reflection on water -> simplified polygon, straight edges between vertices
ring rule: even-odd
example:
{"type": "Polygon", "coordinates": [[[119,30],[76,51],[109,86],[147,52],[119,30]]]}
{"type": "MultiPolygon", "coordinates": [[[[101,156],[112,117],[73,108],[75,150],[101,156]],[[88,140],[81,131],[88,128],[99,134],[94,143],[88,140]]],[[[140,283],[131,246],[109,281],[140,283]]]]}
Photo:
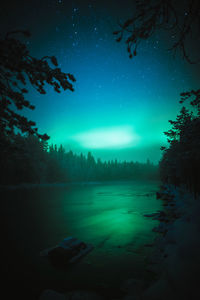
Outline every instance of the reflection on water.
{"type": "Polygon", "coordinates": [[[2,214],[6,217],[4,226],[8,239],[7,243],[15,247],[10,262],[6,267],[11,277],[16,279],[16,272],[18,278],[22,277],[39,278],[40,282],[61,279],[66,288],[83,286],[94,287],[100,284],[109,285],[115,285],[126,278],[138,276],[142,276],[145,259],[148,249],[143,245],[152,241],[155,235],[151,230],[157,222],[144,217],[144,213],[151,213],[161,209],[160,203],[155,196],[158,184],[150,182],[138,182],[134,183],[120,183],[104,184],[76,185],[59,188],[38,188],[26,190],[18,190],[8,192],[1,208],[2,214]],[[48,262],[39,256],[41,250],[59,243],[66,236],[72,236],[94,245],[94,250],[77,264],[67,270],[55,270],[48,262]]]}

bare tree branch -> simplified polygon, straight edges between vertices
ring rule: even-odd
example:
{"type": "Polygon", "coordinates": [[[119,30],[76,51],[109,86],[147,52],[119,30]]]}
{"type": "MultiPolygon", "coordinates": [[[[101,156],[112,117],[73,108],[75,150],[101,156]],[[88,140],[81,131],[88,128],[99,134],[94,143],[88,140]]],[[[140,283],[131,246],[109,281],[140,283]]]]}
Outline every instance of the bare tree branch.
{"type": "Polygon", "coordinates": [[[176,53],[178,49],[183,55],[184,59],[192,64],[200,61],[200,57],[196,62],[191,57],[191,50],[188,54],[187,48],[190,41],[189,40],[196,31],[199,38],[200,29],[200,0],[187,0],[184,9],[184,13],[179,1],[165,0],[138,0],[136,3],[136,8],[132,18],[128,19],[123,23],[119,25],[120,29],[112,33],[116,36],[116,41],[119,42],[124,38],[127,45],[127,49],[130,58],[137,55],[137,49],[140,42],[148,39],[158,30],[162,30],[167,31],[176,37],[176,41],[172,43],[171,47],[168,49],[176,53]]]}

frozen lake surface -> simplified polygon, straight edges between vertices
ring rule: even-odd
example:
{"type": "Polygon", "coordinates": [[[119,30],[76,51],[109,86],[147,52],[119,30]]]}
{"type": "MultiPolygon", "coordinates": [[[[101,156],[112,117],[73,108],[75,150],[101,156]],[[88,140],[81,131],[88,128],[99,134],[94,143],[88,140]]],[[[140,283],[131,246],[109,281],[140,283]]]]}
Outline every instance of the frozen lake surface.
{"type": "Polygon", "coordinates": [[[159,223],[143,216],[145,214],[154,212],[161,209],[161,204],[154,193],[158,190],[159,182],[118,182],[111,183],[78,184],[60,187],[46,187],[10,190],[5,192],[1,200],[1,211],[5,236],[6,254],[9,258],[5,266],[8,278],[17,281],[27,282],[28,287],[37,291],[46,288],[68,289],[79,288],[118,288],[121,282],[129,278],[140,278],[146,276],[144,270],[146,256],[151,249],[143,246],[152,242],[155,236],[151,229],[159,223]],[[75,265],[63,270],[59,270],[50,265],[48,261],[39,255],[41,250],[55,245],[68,236],[73,236],[83,241],[94,245],[94,250],[75,265]]]}

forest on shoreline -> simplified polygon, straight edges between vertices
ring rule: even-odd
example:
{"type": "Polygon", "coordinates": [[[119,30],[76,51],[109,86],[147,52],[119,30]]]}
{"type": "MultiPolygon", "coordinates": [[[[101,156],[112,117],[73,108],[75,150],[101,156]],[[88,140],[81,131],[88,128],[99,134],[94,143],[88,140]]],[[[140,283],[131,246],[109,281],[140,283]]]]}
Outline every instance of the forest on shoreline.
{"type": "Polygon", "coordinates": [[[190,92],[182,93],[180,103],[188,101],[190,105],[187,104],[187,109],[184,105],[174,121],[170,120],[169,121],[171,125],[171,129],[165,132],[169,146],[167,147],[161,147],[163,154],[160,163],[159,162],[160,176],[162,182],[176,186],[183,186],[192,193],[193,193],[195,197],[200,193],[200,122],[200,89],[196,90],[191,90],[190,92]]]}
{"type": "Polygon", "coordinates": [[[40,183],[63,183],[81,181],[103,181],[126,180],[155,180],[159,178],[158,167],[152,163],[147,159],[146,163],[119,161],[115,160],[107,161],[103,161],[100,159],[95,159],[91,152],[86,155],[81,154],[79,156],[71,151],[66,151],[63,146],[51,145],[49,146],[47,141],[45,141],[34,135],[27,135],[23,136],[19,134],[17,135],[13,135],[12,142],[9,142],[4,153],[4,158],[2,162],[2,171],[4,175],[1,180],[1,184],[40,183]]]}

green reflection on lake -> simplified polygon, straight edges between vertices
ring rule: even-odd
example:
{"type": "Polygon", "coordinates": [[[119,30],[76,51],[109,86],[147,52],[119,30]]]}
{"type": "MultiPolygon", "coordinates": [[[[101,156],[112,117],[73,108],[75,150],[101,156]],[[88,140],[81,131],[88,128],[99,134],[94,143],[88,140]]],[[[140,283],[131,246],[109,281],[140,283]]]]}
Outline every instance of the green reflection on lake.
{"type": "Polygon", "coordinates": [[[12,278],[34,277],[42,281],[62,280],[66,288],[92,287],[99,285],[100,283],[114,286],[124,279],[142,276],[146,256],[150,250],[143,245],[152,242],[155,235],[151,230],[158,222],[142,216],[146,213],[151,213],[161,209],[161,203],[156,198],[155,193],[159,187],[157,182],[120,182],[116,183],[88,184],[80,184],[63,187],[45,187],[7,192],[6,200],[2,207],[2,212],[6,218],[4,226],[7,230],[8,242],[15,246],[8,268],[12,278]],[[48,262],[39,256],[40,251],[57,244],[66,236],[72,236],[94,245],[94,250],[75,265],[66,270],[55,270],[48,262]]]}

